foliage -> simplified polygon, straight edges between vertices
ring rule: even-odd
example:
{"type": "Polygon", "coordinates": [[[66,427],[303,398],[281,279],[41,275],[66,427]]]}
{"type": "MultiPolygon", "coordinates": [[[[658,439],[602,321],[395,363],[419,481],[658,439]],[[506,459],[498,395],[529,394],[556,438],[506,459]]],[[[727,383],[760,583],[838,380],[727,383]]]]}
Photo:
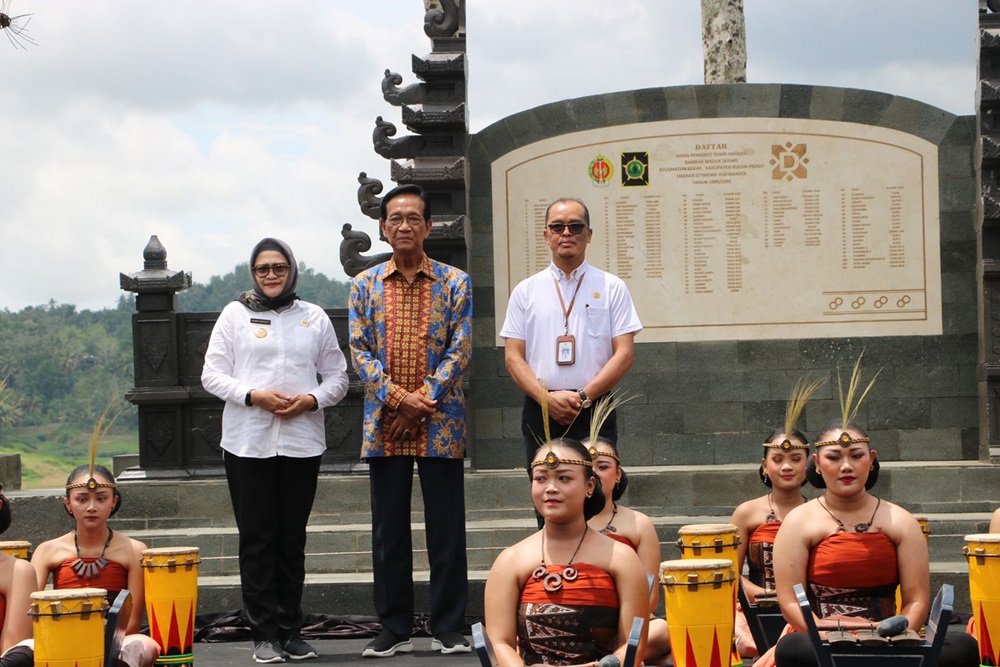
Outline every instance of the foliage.
{"type": "MultiPolygon", "coordinates": [[[[54,467],[64,471],[87,461],[87,448],[91,431],[110,401],[124,401],[124,393],[134,385],[131,318],[135,310],[135,295],[123,293],[114,309],[78,312],[75,306],[53,302],[16,311],[0,310],[0,377],[5,383],[0,383],[0,453],[21,452],[25,487],[50,481],[51,474],[40,472],[54,467]]],[[[178,295],[178,311],[217,312],[250,286],[247,262],[225,275],[212,277],[207,284],[197,284],[178,295]]],[[[329,279],[300,263],[297,293],[301,298],[328,308],[346,308],[350,284],[329,279]]],[[[99,459],[107,459],[113,454],[137,452],[137,410],[129,405],[100,445],[99,459]]]]}
{"type": "MultiPolygon", "coordinates": [[[[236,266],[232,272],[222,276],[214,276],[204,285],[196,284],[178,295],[178,310],[188,312],[218,312],[245,291],[251,288],[251,281],[248,262],[236,266]]],[[[333,280],[322,274],[317,273],[300,261],[296,293],[301,299],[316,304],[325,309],[346,308],[350,289],[350,283],[333,280]]]]}

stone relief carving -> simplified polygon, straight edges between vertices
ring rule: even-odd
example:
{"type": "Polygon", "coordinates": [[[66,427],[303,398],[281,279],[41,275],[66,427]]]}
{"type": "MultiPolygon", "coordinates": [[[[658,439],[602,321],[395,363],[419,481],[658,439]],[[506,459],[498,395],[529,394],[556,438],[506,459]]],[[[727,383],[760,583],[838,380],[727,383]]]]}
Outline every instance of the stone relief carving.
{"type": "Polygon", "coordinates": [[[419,83],[412,84],[404,88],[398,88],[403,80],[401,75],[386,69],[385,73],[381,86],[384,100],[394,106],[401,106],[405,104],[410,104],[423,103],[425,98],[425,92],[426,88],[425,84],[419,83]]]}
{"type": "Polygon", "coordinates": [[[360,209],[363,214],[372,219],[378,220],[380,215],[380,210],[381,198],[376,196],[383,191],[383,185],[380,180],[368,177],[366,173],[362,171],[358,177],[359,186],[357,196],[360,209]]]}
{"type": "Polygon", "coordinates": [[[396,139],[391,139],[397,132],[395,125],[378,116],[372,136],[373,145],[376,153],[385,158],[411,158],[420,154],[426,144],[423,137],[416,135],[412,135],[396,139]]]}

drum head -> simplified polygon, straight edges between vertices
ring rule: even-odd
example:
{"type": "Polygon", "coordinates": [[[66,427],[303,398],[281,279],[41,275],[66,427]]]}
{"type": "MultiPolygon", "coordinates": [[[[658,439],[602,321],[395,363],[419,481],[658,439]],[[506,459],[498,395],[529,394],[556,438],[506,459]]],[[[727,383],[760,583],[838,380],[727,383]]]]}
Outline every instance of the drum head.
{"type": "Polygon", "coordinates": [[[738,533],[738,526],[731,524],[693,524],[680,527],[678,530],[678,535],[705,535],[734,534],[738,533]]]}
{"type": "Polygon", "coordinates": [[[1000,544],[1000,533],[985,533],[983,534],[973,534],[967,535],[963,538],[967,542],[975,542],[996,544],[1000,544]]]}
{"type": "Polygon", "coordinates": [[[32,592],[30,595],[31,599],[42,601],[69,600],[91,598],[106,598],[107,590],[98,588],[78,588],[76,589],[54,589],[32,592]]]}
{"type": "Polygon", "coordinates": [[[144,555],[149,555],[153,556],[164,555],[168,556],[173,555],[197,554],[199,551],[199,547],[188,547],[183,546],[179,547],[165,547],[144,549],[141,553],[144,555]]]}

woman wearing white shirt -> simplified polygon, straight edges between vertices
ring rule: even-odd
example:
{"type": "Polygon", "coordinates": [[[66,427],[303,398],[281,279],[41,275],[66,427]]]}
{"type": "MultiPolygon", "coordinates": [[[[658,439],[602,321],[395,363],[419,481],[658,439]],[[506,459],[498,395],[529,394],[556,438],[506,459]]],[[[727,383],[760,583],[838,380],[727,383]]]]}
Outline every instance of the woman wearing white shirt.
{"type": "Polygon", "coordinates": [[[346,362],[327,314],[318,306],[298,300],[294,292],[297,280],[297,265],[291,249],[280,240],[265,237],[252,250],[250,272],[254,287],[222,311],[211,335],[202,374],[203,388],[225,401],[221,445],[239,536],[239,559],[243,600],[254,644],[254,659],[262,664],[317,657],[316,651],[301,639],[306,525],[313,503],[326,436],[322,408],[337,404],[347,392],[346,362]]]}

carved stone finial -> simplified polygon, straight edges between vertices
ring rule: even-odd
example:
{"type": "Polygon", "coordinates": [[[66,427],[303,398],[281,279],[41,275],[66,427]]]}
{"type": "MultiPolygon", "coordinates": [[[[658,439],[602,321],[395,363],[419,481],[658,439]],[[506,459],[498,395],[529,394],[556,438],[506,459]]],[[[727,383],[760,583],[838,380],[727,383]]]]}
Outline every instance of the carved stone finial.
{"type": "Polygon", "coordinates": [[[423,103],[425,98],[425,85],[420,83],[412,84],[404,88],[397,87],[403,82],[402,75],[386,69],[385,74],[381,86],[384,100],[390,104],[397,106],[401,106],[405,104],[416,104],[423,103]]]}
{"type": "Polygon", "coordinates": [[[357,196],[360,209],[363,214],[377,221],[380,217],[380,210],[381,198],[376,196],[383,191],[383,183],[377,179],[369,178],[365,172],[360,172],[358,178],[359,185],[357,196]]]}
{"type": "Polygon", "coordinates": [[[455,0],[440,0],[441,9],[429,9],[425,14],[424,32],[430,39],[452,37],[459,28],[459,9],[455,0]]]}
{"type": "Polygon", "coordinates": [[[392,253],[381,253],[366,257],[360,253],[371,249],[371,240],[367,233],[352,230],[351,223],[345,223],[342,228],[343,240],[340,247],[340,260],[346,274],[353,277],[367,268],[388,260],[392,253]]]}
{"type": "Polygon", "coordinates": [[[167,268],[166,251],[156,235],[152,235],[143,251],[144,267],[142,271],[130,274],[120,273],[120,289],[139,293],[148,292],[176,292],[186,289],[192,285],[191,273],[182,271],[171,271],[167,268]]]}
{"type": "Polygon", "coordinates": [[[385,158],[412,158],[420,154],[426,144],[423,137],[416,135],[406,136],[396,140],[389,138],[396,134],[396,128],[394,124],[384,121],[382,117],[378,115],[372,136],[373,146],[376,153],[385,158]]]}
{"type": "Polygon", "coordinates": [[[144,263],[145,270],[162,269],[167,269],[167,254],[164,247],[156,235],[151,235],[149,240],[143,251],[144,263]]]}

